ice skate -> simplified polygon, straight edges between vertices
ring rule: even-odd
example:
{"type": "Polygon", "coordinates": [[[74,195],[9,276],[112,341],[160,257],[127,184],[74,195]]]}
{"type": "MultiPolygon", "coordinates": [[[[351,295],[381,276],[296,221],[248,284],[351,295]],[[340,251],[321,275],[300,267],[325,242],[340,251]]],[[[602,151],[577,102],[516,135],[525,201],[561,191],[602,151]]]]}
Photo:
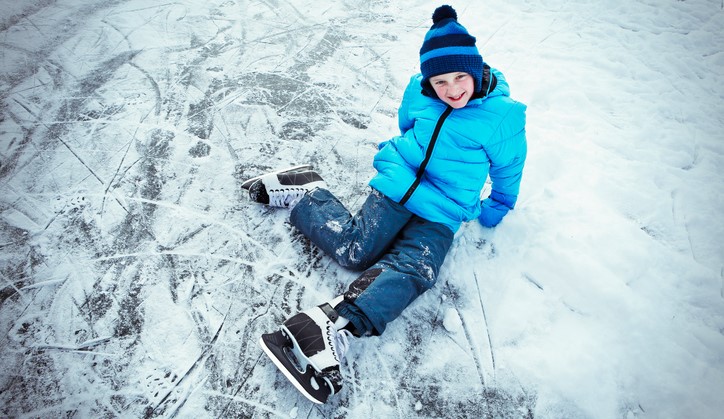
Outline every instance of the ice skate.
{"type": "Polygon", "coordinates": [[[273,172],[247,180],[242,184],[242,188],[249,190],[249,194],[251,199],[257,202],[277,207],[292,207],[309,191],[317,187],[326,188],[326,184],[319,174],[313,170],[310,165],[301,165],[273,172]]]}
{"type": "Polygon", "coordinates": [[[302,171],[306,171],[313,170],[313,166],[306,164],[302,165],[294,166],[288,168],[282,169],[275,171],[266,173],[249,179],[243,182],[241,186],[243,189],[248,190],[253,183],[265,176],[272,174],[290,173],[302,171]]]}
{"type": "Polygon", "coordinates": [[[302,312],[293,316],[284,322],[279,331],[261,335],[260,346],[277,367],[297,389],[312,402],[320,404],[326,403],[329,397],[339,392],[342,387],[342,379],[340,371],[340,364],[344,357],[349,345],[349,337],[354,335],[344,327],[350,322],[338,315],[333,307],[343,300],[341,296],[332,301],[302,312]]]}

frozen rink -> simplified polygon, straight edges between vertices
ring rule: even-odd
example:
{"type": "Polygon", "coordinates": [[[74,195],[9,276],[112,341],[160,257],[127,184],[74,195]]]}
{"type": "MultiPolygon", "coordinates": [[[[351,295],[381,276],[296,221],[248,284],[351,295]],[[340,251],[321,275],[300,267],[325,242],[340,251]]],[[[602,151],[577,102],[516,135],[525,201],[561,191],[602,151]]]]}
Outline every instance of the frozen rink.
{"type": "Polygon", "coordinates": [[[359,273],[343,270],[289,226],[286,212],[251,203],[239,187],[243,180],[269,170],[301,163],[313,163],[334,193],[354,211],[365,200],[377,144],[397,134],[396,110],[409,77],[419,69],[419,49],[437,2],[414,0],[226,0],[155,2],[135,0],[0,0],[0,399],[0,417],[95,418],[107,417],[252,418],[717,418],[724,409],[724,17],[722,0],[566,1],[562,0],[454,1],[460,22],[476,37],[485,62],[505,73],[514,98],[527,104],[529,153],[518,207],[494,230],[472,223],[462,226],[435,287],[416,301],[382,336],[354,340],[343,370],[346,386],[327,406],[312,405],[292,387],[263,354],[256,340],[291,314],[339,295],[359,273]]]}

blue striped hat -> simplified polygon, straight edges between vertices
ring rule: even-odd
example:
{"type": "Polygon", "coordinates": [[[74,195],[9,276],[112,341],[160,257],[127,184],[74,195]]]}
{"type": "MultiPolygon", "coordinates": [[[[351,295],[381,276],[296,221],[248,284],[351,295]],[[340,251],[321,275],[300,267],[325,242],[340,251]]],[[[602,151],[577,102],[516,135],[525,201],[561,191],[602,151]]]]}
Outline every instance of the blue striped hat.
{"type": "Polygon", "coordinates": [[[429,78],[438,75],[453,72],[466,72],[474,78],[475,92],[479,93],[482,87],[483,69],[483,59],[475,45],[477,39],[470,35],[464,27],[457,22],[457,13],[450,5],[443,5],[435,10],[432,17],[433,24],[426,35],[420,51],[421,72],[423,77],[422,85],[426,92],[436,96],[429,82],[429,78]]]}

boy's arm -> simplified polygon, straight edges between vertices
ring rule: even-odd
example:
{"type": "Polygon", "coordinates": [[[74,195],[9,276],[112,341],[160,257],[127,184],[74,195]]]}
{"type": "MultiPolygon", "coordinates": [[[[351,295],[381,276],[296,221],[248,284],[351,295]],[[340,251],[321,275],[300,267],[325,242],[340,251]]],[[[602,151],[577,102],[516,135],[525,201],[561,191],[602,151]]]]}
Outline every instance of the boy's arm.
{"type": "MultiPolygon", "coordinates": [[[[409,117],[409,105],[412,99],[412,95],[416,93],[415,91],[416,87],[420,92],[422,88],[420,84],[419,73],[418,75],[412,76],[404,92],[398,111],[398,126],[400,130],[400,135],[404,136],[407,131],[413,128],[414,124],[414,120],[409,117]]],[[[390,139],[382,141],[377,145],[379,151],[390,142],[390,139]]]]}
{"type": "MultiPolygon", "coordinates": [[[[518,115],[512,115],[518,121],[505,121],[501,126],[518,131],[505,133],[506,139],[486,148],[491,163],[489,174],[492,184],[492,191],[489,197],[483,200],[481,204],[481,213],[478,219],[481,224],[486,227],[495,227],[510,210],[514,208],[519,192],[523,169],[527,153],[527,148],[525,132],[525,106],[519,103],[515,105],[523,106],[522,111],[514,112],[518,115]]],[[[512,116],[510,112],[506,119],[512,116]]]]}
{"type": "Polygon", "coordinates": [[[411,78],[404,92],[402,101],[398,109],[398,125],[400,130],[400,134],[403,135],[414,126],[414,121],[409,118],[409,104],[413,95],[419,93],[422,89],[420,82],[420,75],[413,75],[411,78]]]}

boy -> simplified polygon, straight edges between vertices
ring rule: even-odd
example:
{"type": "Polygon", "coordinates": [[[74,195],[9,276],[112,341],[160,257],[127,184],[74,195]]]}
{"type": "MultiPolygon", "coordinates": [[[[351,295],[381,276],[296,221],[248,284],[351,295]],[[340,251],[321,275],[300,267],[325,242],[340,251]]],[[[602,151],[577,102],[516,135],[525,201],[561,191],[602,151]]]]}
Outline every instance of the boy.
{"type": "Polygon", "coordinates": [[[398,111],[400,135],[380,144],[373,163],[377,173],[369,183],[373,190],[358,213],[353,215],[328,191],[322,178],[307,165],[253,178],[243,184],[253,200],[270,205],[291,208],[290,222],[328,255],[344,267],[363,271],[342,296],[293,316],[285,321],[278,332],[263,335],[260,341],[262,347],[276,365],[305,396],[316,403],[323,403],[342,388],[342,381],[339,367],[348,346],[350,336],[379,335],[411,302],[434,284],[443,261],[461,224],[476,218],[486,227],[496,226],[516,202],[526,155],[525,105],[510,99],[508,85],[501,73],[485,64],[475,45],[475,40],[457,20],[457,14],[451,6],[440,6],[433,14],[433,24],[425,37],[420,53],[421,73],[412,77],[398,111]],[[492,193],[482,202],[479,195],[489,175],[492,182],[492,193]]]}

